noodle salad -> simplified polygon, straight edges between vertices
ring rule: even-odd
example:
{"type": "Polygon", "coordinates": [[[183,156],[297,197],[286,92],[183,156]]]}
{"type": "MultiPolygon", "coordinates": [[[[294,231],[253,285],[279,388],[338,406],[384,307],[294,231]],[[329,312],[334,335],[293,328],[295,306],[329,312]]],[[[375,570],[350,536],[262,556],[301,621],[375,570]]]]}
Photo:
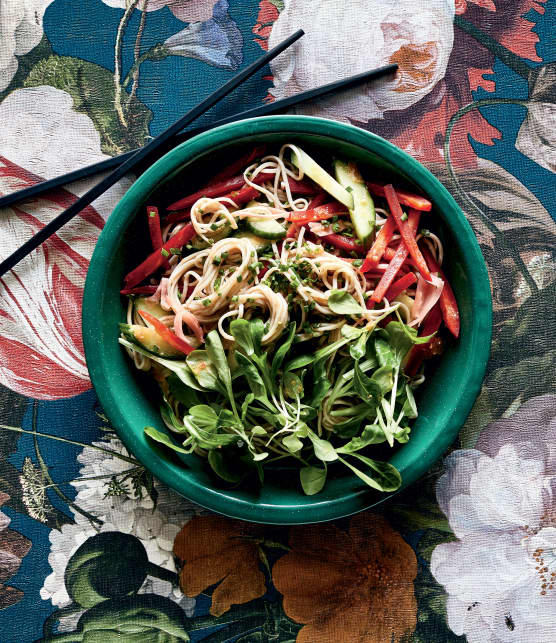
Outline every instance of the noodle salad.
{"type": "Polygon", "coordinates": [[[457,302],[442,269],[444,250],[440,238],[420,225],[421,216],[432,209],[430,201],[420,196],[364,180],[355,162],[334,159],[326,169],[297,145],[285,144],[274,154],[259,146],[231,164],[198,191],[163,208],[148,206],[145,210],[154,251],[125,277],[121,294],[127,297],[127,321],[120,325],[120,341],[139,370],[148,372],[161,388],[161,415],[171,434],[145,427],[148,437],[180,453],[204,456],[217,476],[234,485],[253,475],[263,482],[265,467],[276,463],[298,467],[301,487],[308,496],[322,491],[331,465],[342,464],[375,490],[390,492],[400,488],[401,474],[387,461],[390,449],[409,440],[412,421],[418,414],[413,391],[424,381],[424,360],[442,353],[445,337],[460,334],[457,302]]]}

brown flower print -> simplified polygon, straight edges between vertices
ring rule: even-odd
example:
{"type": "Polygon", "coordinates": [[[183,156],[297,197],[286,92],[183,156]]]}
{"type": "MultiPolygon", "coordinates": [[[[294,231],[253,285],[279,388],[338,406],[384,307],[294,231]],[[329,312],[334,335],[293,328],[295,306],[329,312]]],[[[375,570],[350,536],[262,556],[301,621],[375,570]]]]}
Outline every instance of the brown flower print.
{"type": "Polygon", "coordinates": [[[348,532],[342,531],[332,524],[295,527],[290,532],[291,551],[276,562],[272,573],[275,586],[284,596],[283,605],[287,616],[304,625],[298,634],[297,643],[392,643],[416,627],[416,605],[413,582],[417,573],[417,560],[412,549],[381,515],[365,513],[352,518],[348,532]]]}
{"type": "MultiPolygon", "coordinates": [[[[9,607],[17,603],[23,597],[23,593],[18,589],[2,584],[10,578],[18,571],[22,559],[28,552],[31,546],[31,542],[25,537],[19,533],[8,528],[10,521],[9,517],[0,511],[0,610],[9,607]]],[[[0,491],[0,507],[8,501],[10,496],[0,491]]]]}
{"type": "Polygon", "coordinates": [[[214,584],[219,583],[212,595],[212,604],[209,613],[218,617],[228,610],[232,604],[241,604],[260,597],[266,592],[265,577],[259,566],[260,557],[259,544],[262,534],[261,527],[248,523],[230,520],[217,516],[199,516],[194,518],[184,526],[175,538],[173,551],[183,565],[180,574],[180,585],[186,596],[193,597],[214,584]]]}

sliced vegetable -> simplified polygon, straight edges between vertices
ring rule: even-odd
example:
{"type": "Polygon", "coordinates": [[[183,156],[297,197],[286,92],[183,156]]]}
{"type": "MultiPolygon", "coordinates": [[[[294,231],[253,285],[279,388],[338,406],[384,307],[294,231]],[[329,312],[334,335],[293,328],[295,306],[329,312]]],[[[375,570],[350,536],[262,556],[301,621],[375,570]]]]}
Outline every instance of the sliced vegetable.
{"type": "Polygon", "coordinates": [[[235,235],[237,238],[248,239],[253,245],[258,252],[266,249],[271,247],[271,243],[269,239],[262,237],[247,231],[240,231],[235,235]]]}
{"type": "Polygon", "coordinates": [[[205,232],[205,236],[209,239],[209,243],[200,237],[196,236],[191,240],[191,244],[196,250],[204,249],[212,245],[212,243],[230,235],[231,227],[228,222],[220,224],[217,230],[210,230],[205,232]]]}
{"type": "Polygon", "coordinates": [[[416,275],[412,272],[408,272],[408,273],[393,283],[389,288],[385,294],[385,298],[389,301],[392,301],[405,290],[417,281],[416,275]]]}
{"type": "Polygon", "coordinates": [[[127,288],[120,290],[120,294],[125,295],[137,295],[141,294],[152,295],[156,292],[158,286],[152,285],[147,286],[141,286],[133,288],[127,288]]]}
{"type": "MultiPolygon", "coordinates": [[[[242,174],[217,182],[212,183],[198,191],[183,198],[171,204],[167,208],[168,211],[182,210],[191,207],[199,198],[206,197],[214,198],[223,196],[233,191],[239,190],[246,185],[243,174],[242,174]]],[[[261,184],[269,180],[274,180],[275,173],[268,173],[262,172],[250,180],[254,183],[261,184]]]]}
{"type": "Polygon", "coordinates": [[[289,182],[290,189],[293,194],[304,196],[309,196],[314,194],[319,189],[315,184],[308,181],[304,179],[300,180],[297,180],[290,177],[289,182]]]}
{"type": "Polygon", "coordinates": [[[338,201],[349,208],[353,208],[353,197],[345,188],[305,152],[298,148],[297,153],[292,153],[291,160],[294,165],[300,169],[323,189],[334,197],[338,201]]]}
{"type": "Polygon", "coordinates": [[[170,313],[162,308],[159,303],[149,298],[145,297],[139,297],[134,300],[134,307],[137,312],[141,310],[145,311],[158,319],[165,317],[174,313],[170,313]]]}
{"type": "Polygon", "coordinates": [[[362,256],[365,252],[364,246],[356,240],[347,236],[333,233],[332,234],[321,237],[322,240],[335,247],[348,253],[354,252],[362,256]]]}
{"type": "Polygon", "coordinates": [[[173,359],[173,358],[183,358],[183,352],[176,348],[163,337],[153,328],[135,324],[129,324],[121,323],[119,327],[122,334],[127,340],[153,354],[161,357],[173,359]]]}
{"type": "Polygon", "coordinates": [[[374,242],[369,251],[359,271],[363,273],[376,269],[386,249],[392,238],[394,232],[396,228],[396,224],[394,218],[390,215],[379,231],[374,242]]]}
{"type": "Polygon", "coordinates": [[[346,207],[338,203],[330,203],[328,204],[322,205],[303,211],[293,212],[288,216],[289,221],[299,224],[303,224],[325,220],[335,215],[346,213],[346,207]]]}
{"type": "Polygon", "coordinates": [[[153,273],[164,264],[166,258],[170,255],[173,248],[181,249],[185,245],[195,236],[195,231],[192,224],[187,224],[165,243],[160,250],[156,250],[144,261],[136,268],[126,275],[124,282],[126,289],[133,288],[153,273]]]}
{"type": "Polygon", "coordinates": [[[352,194],[353,200],[353,206],[350,210],[351,219],[357,236],[363,244],[368,245],[370,242],[374,233],[375,223],[375,209],[373,200],[367,188],[355,163],[352,162],[346,163],[342,161],[336,160],[334,164],[337,181],[352,194]]]}
{"type": "MultiPolygon", "coordinates": [[[[420,211],[430,211],[432,208],[432,203],[424,197],[407,192],[402,190],[396,189],[396,194],[400,204],[407,206],[420,211]]],[[[370,182],[365,183],[370,191],[373,195],[385,197],[384,186],[370,182]]]]}
{"type": "Polygon", "coordinates": [[[444,281],[444,287],[440,296],[439,302],[445,324],[449,331],[457,338],[460,331],[460,317],[457,302],[453,291],[444,273],[428,249],[423,249],[423,254],[432,272],[437,273],[440,278],[444,281]]]}
{"type": "MultiPolygon", "coordinates": [[[[430,345],[436,338],[432,337],[428,344],[421,344],[413,346],[410,353],[405,366],[404,371],[408,376],[415,376],[425,358],[430,345]]],[[[419,333],[419,336],[426,337],[435,333],[439,330],[442,320],[442,311],[438,302],[431,310],[425,319],[419,333]]]]}
{"type": "Polygon", "coordinates": [[[271,219],[260,219],[248,217],[246,220],[246,228],[253,234],[268,240],[278,240],[286,237],[286,229],[278,221],[271,219]]]}
{"type": "Polygon", "coordinates": [[[211,181],[205,186],[205,188],[217,183],[224,181],[232,177],[241,172],[256,160],[264,155],[266,150],[266,145],[255,146],[251,151],[243,155],[212,177],[211,181]]]}
{"type": "Polygon", "coordinates": [[[161,321],[151,314],[144,310],[138,310],[138,314],[146,321],[153,326],[154,330],[169,344],[178,351],[179,351],[183,354],[190,354],[195,348],[175,335],[176,334],[161,322],[161,321]]]}
{"type": "Polygon", "coordinates": [[[420,272],[427,281],[431,281],[431,276],[427,265],[417,244],[415,233],[409,226],[407,220],[404,220],[403,213],[395,191],[392,185],[390,184],[384,187],[385,194],[391,213],[395,220],[403,242],[417,266],[420,272]]]}
{"type": "Polygon", "coordinates": [[[160,249],[163,244],[159,212],[157,206],[147,206],[147,214],[149,231],[152,244],[154,250],[160,249]]]}
{"type": "Polygon", "coordinates": [[[321,190],[309,203],[308,205],[308,209],[313,209],[326,203],[328,197],[327,193],[321,190]]]}
{"type": "MultiPolygon", "coordinates": [[[[382,300],[403,263],[405,262],[409,254],[407,247],[403,244],[400,244],[391,261],[374,291],[367,303],[367,308],[372,308],[372,302],[378,303],[382,300]]],[[[416,210],[412,210],[409,215],[408,226],[411,232],[415,234],[418,228],[420,216],[420,212],[416,210]]]]}

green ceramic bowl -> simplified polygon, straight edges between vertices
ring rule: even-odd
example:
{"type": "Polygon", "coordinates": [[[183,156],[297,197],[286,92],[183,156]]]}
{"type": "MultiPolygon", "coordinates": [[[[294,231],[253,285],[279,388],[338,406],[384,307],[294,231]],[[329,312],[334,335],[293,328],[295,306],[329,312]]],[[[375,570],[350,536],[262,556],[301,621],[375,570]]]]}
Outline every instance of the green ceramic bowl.
{"type": "Polygon", "coordinates": [[[161,204],[196,189],[197,177],[206,178],[247,147],[264,142],[273,145],[294,141],[317,153],[356,159],[367,175],[386,179],[424,193],[434,204],[433,212],[422,217],[443,237],[446,252],[445,269],[457,297],[461,315],[461,338],[443,355],[436,369],[427,379],[418,398],[419,415],[408,442],[394,453],[390,461],[400,470],[404,487],[418,479],[438,460],[454,440],[479,391],[489,353],[491,337],[491,297],[487,271],[474,234],[455,201],[433,175],[410,156],[383,139],[355,127],[321,119],[298,116],[276,116],[239,122],[206,132],[172,150],[140,176],[118,204],[100,236],[90,264],[83,300],[83,336],[88,369],[101,403],[126,447],[160,480],[188,498],[212,510],[240,519],[277,524],[308,523],[339,518],[371,507],[389,496],[373,493],[348,471],[338,470],[320,494],[308,497],[300,491],[297,472],[279,471],[269,476],[262,489],[228,488],[217,482],[202,459],[195,456],[180,458],[157,447],[145,438],[143,428],[148,424],[164,431],[154,388],[136,370],[118,343],[118,323],[126,317],[119,290],[123,275],[147,253],[143,207],[149,199],[161,204]]]}

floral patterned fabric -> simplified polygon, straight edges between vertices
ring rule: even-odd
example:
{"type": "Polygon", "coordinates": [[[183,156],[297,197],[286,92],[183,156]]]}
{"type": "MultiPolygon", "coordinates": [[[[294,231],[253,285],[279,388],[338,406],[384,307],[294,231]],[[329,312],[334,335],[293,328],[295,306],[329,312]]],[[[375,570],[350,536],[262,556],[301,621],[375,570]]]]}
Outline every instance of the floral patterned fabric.
{"type": "MultiPolygon", "coordinates": [[[[352,123],[387,138],[427,165],[457,199],[476,233],[490,273],[494,306],[494,331],[491,358],[481,394],[451,451],[425,478],[384,506],[332,524],[283,528],[245,524],[208,513],[161,485],[124,449],[91,390],[80,333],[82,293],[90,256],[105,220],[134,177],[124,179],[0,281],[0,642],[48,641],[165,641],[345,643],[551,643],[556,640],[556,312],[556,40],[556,3],[552,0],[357,0],[341,3],[319,0],[0,0],[0,195],[140,146],[267,48],[302,26],[306,36],[204,118],[205,122],[391,61],[400,65],[398,76],[305,106],[297,111],[352,123]]],[[[1,211],[0,258],[5,257],[97,180],[87,179],[1,211]]]]}

